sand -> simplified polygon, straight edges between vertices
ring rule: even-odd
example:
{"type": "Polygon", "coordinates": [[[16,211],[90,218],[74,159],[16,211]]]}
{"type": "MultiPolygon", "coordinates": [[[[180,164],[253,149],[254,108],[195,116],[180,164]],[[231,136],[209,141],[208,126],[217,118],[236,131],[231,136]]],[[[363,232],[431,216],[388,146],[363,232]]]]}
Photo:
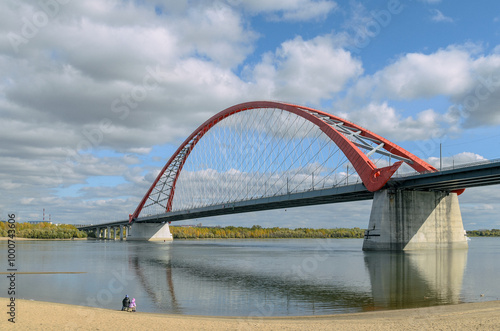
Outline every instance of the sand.
{"type": "Polygon", "coordinates": [[[500,301],[483,302],[424,308],[322,316],[298,317],[215,317],[157,314],[140,312],[132,313],[113,310],[53,303],[16,299],[15,324],[8,321],[7,306],[9,302],[7,298],[0,298],[0,304],[4,311],[1,315],[0,330],[164,330],[168,329],[173,330],[500,330],[500,301]]]}

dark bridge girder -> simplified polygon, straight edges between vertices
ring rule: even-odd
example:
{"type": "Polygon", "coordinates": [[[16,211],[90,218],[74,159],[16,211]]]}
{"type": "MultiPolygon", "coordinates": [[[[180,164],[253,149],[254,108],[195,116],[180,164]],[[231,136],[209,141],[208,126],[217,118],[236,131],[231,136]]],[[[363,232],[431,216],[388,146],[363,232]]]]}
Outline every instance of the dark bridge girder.
{"type": "MultiPolygon", "coordinates": [[[[189,210],[170,212],[162,214],[141,217],[134,222],[137,223],[156,223],[180,221],[192,219],[217,216],[260,211],[266,210],[290,208],[326,204],[367,200],[373,199],[374,193],[367,190],[362,183],[358,183],[339,187],[303,192],[243,201],[234,202],[189,210]]],[[[120,221],[82,227],[79,228],[82,230],[91,230],[97,227],[125,225],[129,223],[129,219],[120,221]]]]}
{"type": "Polygon", "coordinates": [[[494,161],[487,161],[480,163],[472,164],[468,166],[462,166],[437,172],[421,174],[405,177],[397,177],[390,180],[386,185],[387,188],[426,190],[455,191],[468,188],[492,185],[500,184],[500,161],[496,160],[494,161]]]}
{"type": "MultiPolygon", "coordinates": [[[[135,222],[170,222],[198,218],[274,209],[287,208],[334,203],[367,200],[372,199],[374,194],[366,189],[361,183],[334,188],[297,193],[267,198],[237,202],[185,211],[171,212],[159,215],[142,217],[135,222]]],[[[384,188],[429,191],[433,190],[444,191],[454,191],[461,188],[468,188],[500,184],[500,161],[491,162],[426,174],[421,174],[391,179],[384,188]]],[[[116,222],[80,227],[83,230],[91,230],[97,227],[115,226],[128,224],[128,219],[116,222]]]]}
{"type": "Polygon", "coordinates": [[[189,210],[170,212],[162,214],[141,217],[135,221],[138,223],[146,223],[169,222],[216,216],[267,210],[288,208],[353,201],[369,200],[373,198],[374,193],[367,190],[363,184],[355,184],[340,187],[302,192],[242,201],[234,202],[189,210]]]}
{"type": "MultiPolygon", "coordinates": [[[[142,217],[136,222],[171,222],[198,218],[268,210],[336,203],[369,200],[373,199],[374,193],[367,190],[362,183],[351,185],[284,195],[224,204],[184,211],[180,211],[142,217]]],[[[405,190],[438,191],[455,191],[466,188],[500,184],[500,161],[469,166],[436,172],[393,178],[383,187],[392,189],[405,190]]]]}

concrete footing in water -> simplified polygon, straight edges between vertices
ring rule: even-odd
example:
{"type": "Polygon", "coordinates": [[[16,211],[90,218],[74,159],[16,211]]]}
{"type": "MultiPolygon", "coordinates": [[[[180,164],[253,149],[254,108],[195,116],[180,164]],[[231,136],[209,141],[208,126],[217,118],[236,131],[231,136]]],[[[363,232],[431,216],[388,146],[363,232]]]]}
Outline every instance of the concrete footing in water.
{"type": "Polygon", "coordinates": [[[468,244],[463,225],[457,194],[448,192],[434,191],[430,192],[420,191],[392,190],[387,189],[375,192],[368,229],[365,233],[363,247],[364,251],[379,250],[410,250],[444,248],[467,248],[468,244]]]}
{"type": "Polygon", "coordinates": [[[170,232],[168,223],[133,223],[127,232],[126,240],[157,241],[168,241],[173,240],[173,236],[170,232]]]}

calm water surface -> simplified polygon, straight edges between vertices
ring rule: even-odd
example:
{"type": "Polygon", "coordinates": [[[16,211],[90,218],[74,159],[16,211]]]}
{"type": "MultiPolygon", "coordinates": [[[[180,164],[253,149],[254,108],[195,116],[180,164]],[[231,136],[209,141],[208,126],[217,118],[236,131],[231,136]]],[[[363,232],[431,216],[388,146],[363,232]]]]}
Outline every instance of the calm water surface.
{"type": "MultiPolygon", "coordinates": [[[[118,309],[125,294],[136,298],[139,311],[166,313],[206,315],[258,316],[315,315],[440,305],[500,299],[500,238],[471,238],[468,250],[420,252],[362,252],[362,239],[268,240],[223,240],[177,241],[165,243],[105,241],[17,241],[17,267],[20,272],[61,272],[60,274],[18,274],[16,281],[18,298],[118,309]],[[83,272],[78,274],[66,274],[62,272],[83,272]]],[[[0,242],[3,253],[0,264],[6,272],[7,267],[7,242],[0,242]]],[[[7,298],[7,282],[4,278],[0,295],[7,298]]]]}

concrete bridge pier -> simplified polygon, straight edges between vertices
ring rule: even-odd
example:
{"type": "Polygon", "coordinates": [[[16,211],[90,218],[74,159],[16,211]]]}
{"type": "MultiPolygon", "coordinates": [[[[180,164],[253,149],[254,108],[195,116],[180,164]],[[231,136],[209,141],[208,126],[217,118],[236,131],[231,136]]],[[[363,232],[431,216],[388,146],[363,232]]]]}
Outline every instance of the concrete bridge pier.
{"type": "Polygon", "coordinates": [[[164,241],[169,241],[173,240],[172,234],[170,232],[168,223],[134,223],[128,228],[126,237],[127,241],[129,240],[164,241]]]}
{"type": "Polygon", "coordinates": [[[363,247],[364,251],[381,250],[411,250],[445,248],[467,248],[468,244],[463,225],[457,194],[448,192],[434,191],[420,191],[392,190],[388,189],[375,192],[368,229],[365,233],[363,247]]]}
{"type": "Polygon", "coordinates": [[[120,233],[120,241],[123,241],[124,237],[123,235],[124,227],[123,225],[119,225],[120,233]]]}

